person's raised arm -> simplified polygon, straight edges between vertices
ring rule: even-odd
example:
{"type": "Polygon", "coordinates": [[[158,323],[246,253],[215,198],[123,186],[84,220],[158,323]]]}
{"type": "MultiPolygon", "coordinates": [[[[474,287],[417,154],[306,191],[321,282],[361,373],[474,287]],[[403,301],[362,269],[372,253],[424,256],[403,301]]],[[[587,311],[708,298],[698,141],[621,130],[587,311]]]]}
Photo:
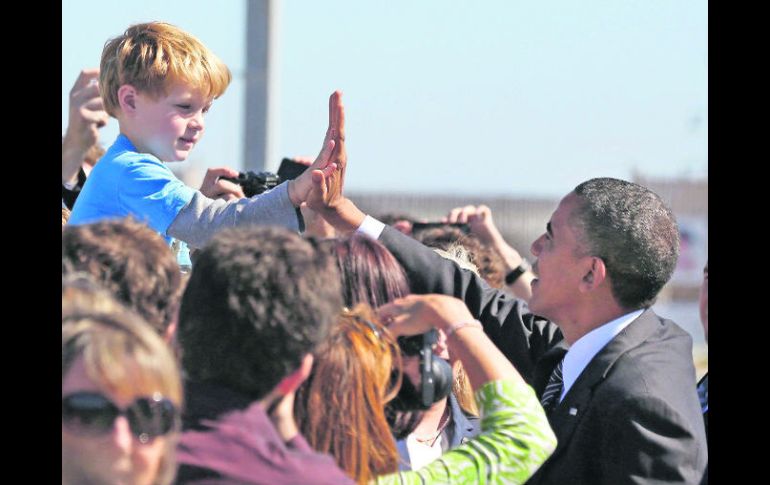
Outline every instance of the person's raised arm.
{"type": "Polygon", "coordinates": [[[491,209],[485,205],[474,206],[470,205],[463,207],[458,207],[451,210],[444,221],[450,223],[467,223],[470,227],[471,231],[480,241],[493,249],[501,258],[505,265],[506,277],[505,284],[516,296],[528,302],[532,294],[531,283],[534,278],[534,274],[526,260],[522,257],[518,251],[506,242],[493,220],[491,209]]]}
{"type": "Polygon", "coordinates": [[[103,102],[100,96],[98,84],[99,68],[83,69],[78,77],[69,94],[69,112],[68,125],[62,143],[62,183],[71,183],[75,181],[86,154],[91,147],[96,144],[99,138],[98,130],[107,124],[109,116],[104,109],[103,102]]]}
{"type": "Polygon", "coordinates": [[[415,335],[437,327],[447,333],[450,354],[462,361],[480,406],[482,434],[452,450],[419,470],[380,476],[375,480],[379,484],[412,483],[501,483],[522,484],[528,480],[556,448],[556,438],[550,427],[544,411],[531,387],[527,385],[516,370],[485,334],[461,300],[444,295],[425,295],[411,295],[380,307],[378,312],[383,321],[389,322],[388,329],[396,335],[415,335]]]}
{"type": "Polygon", "coordinates": [[[474,391],[479,389],[485,383],[496,380],[511,380],[524,385],[522,377],[484,332],[481,324],[475,320],[462,300],[447,295],[430,294],[426,295],[410,295],[382,306],[378,310],[378,315],[388,325],[388,329],[397,336],[415,335],[427,332],[432,328],[441,329],[446,335],[451,357],[462,361],[474,391]]]}
{"type": "MultiPolygon", "coordinates": [[[[293,230],[302,230],[302,218],[298,209],[308,196],[313,186],[312,174],[317,173],[323,178],[330,181],[336,180],[334,187],[341,192],[342,181],[347,160],[344,150],[344,109],[339,91],[335,91],[329,98],[329,123],[321,152],[313,164],[301,175],[285,184],[281,183],[273,189],[249,198],[241,198],[233,197],[228,201],[210,198],[200,191],[192,191],[190,201],[177,214],[165,231],[169,236],[183,241],[193,248],[203,247],[210,238],[222,228],[250,224],[265,224],[280,225],[293,230]]],[[[215,185],[225,181],[210,178],[214,183],[204,184],[203,188],[216,189],[215,185]]]]}
{"type": "Polygon", "coordinates": [[[327,176],[330,192],[341,194],[344,181],[344,176],[347,164],[347,156],[345,146],[345,116],[341,91],[335,91],[329,98],[329,122],[327,130],[322,146],[321,151],[313,164],[297,178],[289,182],[289,196],[295,207],[299,207],[301,203],[306,201],[313,187],[312,172],[319,172],[327,176]]]}

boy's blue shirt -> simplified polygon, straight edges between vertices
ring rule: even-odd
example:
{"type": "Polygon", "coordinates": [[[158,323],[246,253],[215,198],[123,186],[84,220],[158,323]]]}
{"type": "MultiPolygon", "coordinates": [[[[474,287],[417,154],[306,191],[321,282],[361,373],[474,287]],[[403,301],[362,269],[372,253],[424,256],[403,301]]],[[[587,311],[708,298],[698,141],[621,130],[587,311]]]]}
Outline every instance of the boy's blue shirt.
{"type": "Polygon", "coordinates": [[[120,218],[132,215],[136,220],[145,222],[156,231],[170,244],[173,239],[165,232],[179,213],[191,200],[196,191],[182,183],[160,159],[148,153],[139,153],[127,137],[121,134],[92,170],[73,208],[67,224],[83,224],[109,218],[120,218]]]}

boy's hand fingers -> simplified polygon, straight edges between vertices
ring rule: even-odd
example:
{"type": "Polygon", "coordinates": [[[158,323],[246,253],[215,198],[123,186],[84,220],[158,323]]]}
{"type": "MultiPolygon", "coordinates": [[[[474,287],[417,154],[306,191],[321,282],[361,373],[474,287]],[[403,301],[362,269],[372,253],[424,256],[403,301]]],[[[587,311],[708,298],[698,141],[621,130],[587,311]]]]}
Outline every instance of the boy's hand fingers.
{"type": "Polygon", "coordinates": [[[333,151],[335,146],[335,141],[333,140],[326,141],[314,163],[311,166],[312,169],[319,169],[323,168],[327,165],[330,160],[333,151]]]}

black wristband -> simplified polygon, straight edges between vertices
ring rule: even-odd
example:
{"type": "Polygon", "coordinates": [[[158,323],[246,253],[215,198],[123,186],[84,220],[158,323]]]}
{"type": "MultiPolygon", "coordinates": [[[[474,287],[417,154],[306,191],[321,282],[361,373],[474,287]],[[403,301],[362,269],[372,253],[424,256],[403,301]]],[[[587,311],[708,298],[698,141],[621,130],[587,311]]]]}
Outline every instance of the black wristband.
{"type": "Polygon", "coordinates": [[[530,269],[530,267],[526,260],[522,260],[522,262],[519,266],[508,273],[505,278],[505,284],[509,286],[515,283],[521,275],[525,272],[530,269]]]}

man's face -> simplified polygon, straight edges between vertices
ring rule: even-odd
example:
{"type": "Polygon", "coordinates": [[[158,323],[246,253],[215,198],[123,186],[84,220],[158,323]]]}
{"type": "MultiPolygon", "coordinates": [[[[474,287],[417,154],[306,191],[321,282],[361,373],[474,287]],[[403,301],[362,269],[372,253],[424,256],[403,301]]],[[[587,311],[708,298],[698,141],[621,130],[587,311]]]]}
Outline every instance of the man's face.
{"type": "Polygon", "coordinates": [[[578,264],[587,256],[581,256],[581,247],[575,231],[569,223],[573,210],[578,206],[579,200],[573,192],[562,199],[546,227],[546,232],[532,243],[531,252],[537,259],[532,266],[537,278],[532,281],[532,296],[529,303],[530,311],[558,323],[568,322],[578,300],[580,283],[584,275],[584,265],[578,264]]]}
{"type": "Polygon", "coordinates": [[[204,129],[204,116],[210,108],[213,99],[204,97],[201,92],[181,83],[175,83],[170,88],[167,95],[162,95],[155,99],[148,94],[138,93],[136,97],[136,139],[131,140],[140,152],[149,153],[166,162],[186,160],[191,150],[202,136],[204,129]]]}

